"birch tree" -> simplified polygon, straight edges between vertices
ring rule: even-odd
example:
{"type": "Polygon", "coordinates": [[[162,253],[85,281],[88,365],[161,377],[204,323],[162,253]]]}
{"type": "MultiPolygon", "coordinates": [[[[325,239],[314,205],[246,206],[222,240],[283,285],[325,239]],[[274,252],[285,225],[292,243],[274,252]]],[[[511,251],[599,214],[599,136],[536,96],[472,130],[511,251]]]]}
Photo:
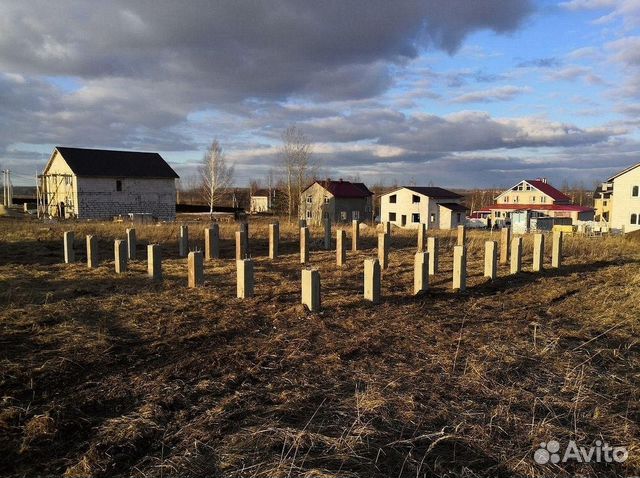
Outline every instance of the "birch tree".
{"type": "Polygon", "coordinates": [[[300,129],[295,126],[291,126],[282,133],[282,137],[281,159],[287,191],[289,221],[291,221],[292,215],[295,209],[294,204],[294,198],[300,202],[300,195],[305,184],[314,169],[314,165],[311,161],[311,153],[312,147],[309,140],[300,129]]]}
{"type": "Polygon", "coordinates": [[[203,194],[210,208],[210,215],[213,216],[213,208],[220,200],[224,192],[232,183],[234,172],[234,165],[228,165],[224,154],[218,140],[214,140],[205,153],[202,160],[201,171],[203,186],[203,194]]]}

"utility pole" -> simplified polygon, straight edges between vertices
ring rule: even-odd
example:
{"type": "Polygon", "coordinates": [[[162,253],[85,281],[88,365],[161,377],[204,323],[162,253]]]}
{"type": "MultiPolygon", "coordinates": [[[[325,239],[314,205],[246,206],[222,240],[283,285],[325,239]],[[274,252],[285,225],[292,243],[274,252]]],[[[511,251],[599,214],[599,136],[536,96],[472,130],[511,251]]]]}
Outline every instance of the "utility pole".
{"type": "Polygon", "coordinates": [[[8,177],[7,170],[3,170],[3,206],[8,207],[8,177]]]}
{"type": "Polygon", "coordinates": [[[11,171],[7,169],[8,197],[8,205],[9,207],[13,206],[13,190],[11,180],[11,175],[10,177],[11,171]]]}

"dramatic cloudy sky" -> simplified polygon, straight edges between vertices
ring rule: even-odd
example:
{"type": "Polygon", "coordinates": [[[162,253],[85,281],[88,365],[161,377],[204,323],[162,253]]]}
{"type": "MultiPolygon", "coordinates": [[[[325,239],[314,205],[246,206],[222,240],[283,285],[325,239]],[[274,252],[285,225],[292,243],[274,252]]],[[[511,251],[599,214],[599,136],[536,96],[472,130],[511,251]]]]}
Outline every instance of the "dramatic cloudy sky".
{"type": "Polygon", "coordinates": [[[433,184],[452,187],[509,185],[524,177],[544,176],[557,183],[583,181],[587,186],[640,159],[640,0],[402,0],[313,0],[143,1],[3,0],[0,4],[0,167],[13,169],[15,184],[30,184],[55,145],[159,151],[184,178],[194,174],[207,143],[217,137],[236,168],[236,185],[264,177],[278,162],[279,135],[288,125],[297,124],[311,139],[323,176],[358,177],[367,182],[433,184]]]}

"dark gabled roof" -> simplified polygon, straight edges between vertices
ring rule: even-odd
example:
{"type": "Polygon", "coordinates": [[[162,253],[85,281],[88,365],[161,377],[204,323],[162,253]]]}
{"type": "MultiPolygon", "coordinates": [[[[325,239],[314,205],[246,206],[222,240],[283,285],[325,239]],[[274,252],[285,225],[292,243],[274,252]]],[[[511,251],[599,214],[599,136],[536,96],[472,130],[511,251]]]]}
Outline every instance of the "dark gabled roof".
{"type": "Polygon", "coordinates": [[[438,206],[441,206],[453,211],[458,212],[464,212],[468,210],[469,208],[461,204],[457,203],[438,203],[438,206]]]}
{"type": "Polygon", "coordinates": [[[458,199],[463,197],[463,196],[448,190],[438,187],[426,187],[408,186],[404,186],[400,189],[405,188],[417,193],[436,199],[458,199]]]}
{"type": "Polygon", "coordinates": [[[331,193],[335,198],[364,198],[372,196],[373,194],[366,186],[364,183],[353,183],[348,181],[338,180],[340,181],[325,180],[323,181],[315,181],[311,184],[317,183],[331,193]]]}
{"type": "Polygon", "coordinates": [[[129,151],[120,151],[63,147],[55,147],[76,176],[101,177],[172,178],[180,177],[158,153],[129,151]]]}

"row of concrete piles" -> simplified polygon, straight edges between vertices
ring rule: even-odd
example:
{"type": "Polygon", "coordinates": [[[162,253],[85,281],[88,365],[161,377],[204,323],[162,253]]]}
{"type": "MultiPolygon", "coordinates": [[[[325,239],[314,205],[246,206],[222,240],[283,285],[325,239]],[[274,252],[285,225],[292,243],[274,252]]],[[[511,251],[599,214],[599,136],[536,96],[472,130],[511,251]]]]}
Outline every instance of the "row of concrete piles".
{"type": "MultiPolygon", "coordinates": [[[[188,226],[181,226],[179,233],[179,256],[187,256],[188,272],[188,286],[194,288],[204,283],[204,260],[219,259],[219,229],[217,223],[204,229],[205,246],[203,251],[188,251],[188,226]]],[[[485,241],[484,276],[494,280],[497,276],[498,264],[510,263],[510,274],[516,274],[522,271],[522,237],[511,238],[510,228],[503,228],[501,234],[499,255],[497,241],[485,241]]],[[[422,224],[418,229],[417,241],[417,251],[414,258],[414,295],[428,290],[429,276],[438,273],[439,242],[437,237],[427,237],[425,228],[422,224]]],[[[364,298],[374,303],[379,303],[381,292],[381,270],[388,268],[388,260],[391,238],[391,227],[389,223],[383,223],[383,232],[378,235],[378,257],[364,260],[364,298]]],[[[235,235],[236,249],[235,253],[237,276],[237,298],[251,298],[254,293],[253,262],[249,255],[248,224],[243,223],[235,235]]],[[[452,289],[465,290],[467,276],[466,227],[460,226],[457,232],[457,240],[453,253],[453,268],[452,289]]],[[[135,229],[126,229],[126,240],[114,240],[115,273],[120,274],[126,272],[128,260],[135,260],[137,242],[135,229]]],[[[302,269],[302,303],[312,311],[320,310],[320,275],[316,269],[302,269]]],[[[157,281],[162,280],[161,252],[160,244],[148,244],[147,250],[148,276],[157,281]]],[[[534,234],[533,271],[537,272],[543,270],[544,254],[544,234],[534,234]]],[[[340,267],[346,264],[346,231],[339,228],[336,232],[336,263],[340,267]]],[[[309,261],[309,228],[301,221],[300,228],[300,262],[306,265],[309,261]]],[[[86,238],[87,256],[87,266],[92,269],[98,266],[97,238],[89,234],[86,238]]],[[[279,223],[269,224],[269,256],[272,260],[278,257],[279,237],[279,223]]],[[[552,267],[559,268],[561,264],[562,250],[562,232],[555,232],[553,236],[552,267]]],[[[74,262],[74,233],[68,230],[64,235],[64,257],[66,263],[74,262]]],[[[352,250],[358,251],[359,231],[358,221],[353,221],[352,240],[352,250]]],[[[325,238],[325,247],[331,247],[330,221],[326,221],[325,238]]]]}

